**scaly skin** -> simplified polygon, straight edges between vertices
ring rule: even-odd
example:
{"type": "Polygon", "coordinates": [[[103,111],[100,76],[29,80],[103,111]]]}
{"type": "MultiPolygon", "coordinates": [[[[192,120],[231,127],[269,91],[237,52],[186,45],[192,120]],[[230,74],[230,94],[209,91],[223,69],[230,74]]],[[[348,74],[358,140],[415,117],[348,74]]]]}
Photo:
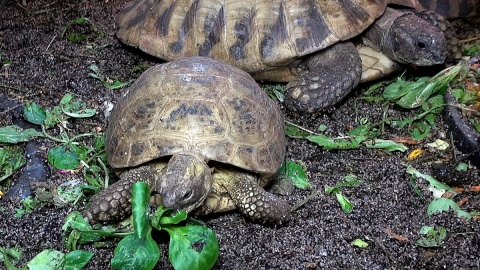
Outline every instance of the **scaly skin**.
{"type": "Polygon", "coordinates": [[[316,114],[337,103],[355,88],[359,82],[362,70],[361,61],[360,57],[354,45],[350,42],[341,42],[319,52],[306,59],[300,66],[298,73],[298,77],[286,85],[288,92],[285,102],[289,109],[299,114],[303,113],[316,114]]]}
{"type": "Polygon", "coordinates": [[[235,205],[246,215],[253,219],[261,222],[282,223],[289,219],[290,207],[287,202],[265,191],[259,186],[256,176],[234,170],[216,169],[214,173],[217,174],[214,179],[219,182],[218,185],[223,187],[222,190],[211,190],[212,182],[211,169],[200,158],[191,155],[179,154],[173,156],[167,164],[160,162],[146,165],[126,171],[120,175],[121,179],[93,197],[84,215],[90,223],[110,223],[124,219],[131,214],[131,191],[133,184],[138,181],[145,181],[152,190],[161,196],[163,206],[175,209],[182,209],[190,212],[198,208],[197,214],[206,214],[234,209],[235,205]],[[231,204],[226,193],[236,205],[231,204]],[[205,202],[207,195],[209,199],[205,202]]]}

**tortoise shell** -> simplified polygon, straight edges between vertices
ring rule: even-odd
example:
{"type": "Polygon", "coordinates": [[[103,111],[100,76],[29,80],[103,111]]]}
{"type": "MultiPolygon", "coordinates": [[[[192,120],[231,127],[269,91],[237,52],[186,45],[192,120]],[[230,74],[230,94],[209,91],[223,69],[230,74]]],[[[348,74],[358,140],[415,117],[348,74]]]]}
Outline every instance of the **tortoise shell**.
{"type": "Polygon", "coordinates": [[[206,57],[193,57],[158,65],[149,69],[140,76],[116,105],[112,112],[106,134],[106,148],[109,164],[114,168],[124,168],[133,167],[163,157],[181,153],[192,153],[204,158],[207,162],[211,160],[228,164],[260,174],[266,180],[275,175],[284,160],[286,147],[282,114],[276,105],[246,72],[221,62],[206,57]]]}
{"type": "Polygon", "coordinates": [[[117,34],[120,40],[129,45],[139,48],[147,53],[168,61],[190,56],[208,56],[234,65],[250,73],[267,70],[275,70],[283,66],[288,66],[307,54],[321,50],[336,42],[349,39],[361,33],[378,17],[383,14],[389,0],[265,0],[261,1],[177,0],[137,0],[121,11],[118,18],[119,30],[117,34]]]}

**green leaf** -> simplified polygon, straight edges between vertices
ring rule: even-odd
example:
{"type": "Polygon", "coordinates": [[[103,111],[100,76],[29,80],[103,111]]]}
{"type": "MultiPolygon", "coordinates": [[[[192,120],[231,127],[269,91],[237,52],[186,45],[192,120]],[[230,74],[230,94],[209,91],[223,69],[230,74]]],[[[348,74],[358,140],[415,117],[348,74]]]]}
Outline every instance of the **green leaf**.
{"type": "Polygon", "coordinates": [[[146,235],[150,228],[149,224],[149,220],[147,216],[148,209],[149,205],[150,193],[150,189],[147,183],[143,182],[136,182],[132,188],[132,211],[134,230],[136,234],[137,238],[142,239],[146,238],[146,235]]]}
{"type": "Polygon", "coordinates": [[[416,177],[415,177],[412,175],[409,177],[410,183],[414,191],[419,197],[423,199],[424,198],[423,194],[421,190],[416,183],[416,177]]]}
{"type": "Polygon", "coordinates": [[[434,228],[433,226],[422,226],[420,230],[419,231],[420,234],[426,234],[431,231],[435,229],[434,228]]]}
{"type": "Polygon", "coordinates": [[[0,262],[2,262],[3,261],[6,266],[8,270],[20,270],[19,268],[15,268],[13,265],[19,262],[21,258],[22,254],[22,250],[19,248],[4,248],[0,246],[0,262]]]}
{"type": "Polygon", "coordinates": [[[158,246],[152,238],[151,235],[151,228],[146,231],[145,238],[138,238],[136,233],[129,235],[120,241],[114,251],[114,256],[111,261],[111,266],[115,269],[130,269],[149,270],[154,268],[160,257],[160,251],[158,246]]]}
{"type": "Polygon", "coordinates": [[[25,164],[26,160],[23,155],[23,153],[20,147],[8,146],[6,147],[0,147],[0,182],[11,176],[14,172],[20,168],[25,164]]]}
{"type": "Polygon", "coordinates": [[[1,127],[0,130],[0,143],[11,143],[26,142],[36,137],[44,137],[44,134],[42,132],[38,132],[34,129],[33,128],[27,129],[22,129],[21,127],[14,125],[10,126],[1,127]]]}
{"type": "Polygon", "coordinates": [[[383,94],[383,97],[387,100],[395,101],[400,99],[406,95],[412,92],[418,91],[422,86],[426,85],[427,80],[428,81],[429,77],[424,77],[420,78],[416,81],[406,81],[401,77],[399,77],[396,82],[393,83],[386,87],[383,94]]]}
{"type": "Polygon", "coordinates": [[[46,111],[46,114],[47,116],[44,122],[44,125],[46,129],[48,129],[55,126],[57,124],[65,121],[69,118],[67,115],[63,114],[62,110],[60,106],[55,106],[55,107],[46,111]]]}
{"type": "Polygon", "coordinates": [[[297,127],[287,124],[285,126],[285,134],[290,137],[295,138],[304,138],[310,135],[311,133],[308,132],[297,127]]]}
{"type": "Polygon", "coordinates": [[[129,82],[123,82],[116,80],[115,80],[111,83],[109,83],[106,81],[103,82],[103,86],[108,89],[113,90],[121,88],[129,84],[129,82]]]}
{"type": "Polygon", "coordinates": [[[444,228],[439,228],[438,230],[434,230],[433,227],[427,226],[423,226],[420,231],[421,234],[425,234],[425,237],[421,238],[416,241],[416,245],[423,247],[437,247],[441,245],[446,237],[446,229],[444,228]]]}
{"type": "Polygon", "coordinates": [[[415,125],[415,127],[413,131],[412,136],[413,139],[418,141],[423,139],[427,137],[431,129],[431,126],[424,123],[416,122],[415,125]]]}
{"type": "Polygon", "coordinates": [[[339,203],[344,213],[348,214],[352,212],[353,210],[353,206],[347,198],[340,193],[335,193],[337,200],[339,203]]]}
{"type": "Polygon", "coordinates": [[[384,150],[390,152],[397,151],[404,152],[409,149],[404,144],[395,142],[391,140],[377,139],[373,139],[375,140],[368,140],[364,142],[367,148],[383,149],[384,150]]]}
{"type": "Polygon", "coordinates": [[[339,188],[337,186],[333,187],[329,186],[330,185],[325,185],[324,188],[326,194],[335,194],[339,192],[339,188]]]}
{"type": "Polygon", "coordinates": [[[280,175],[277,177],[283,177],[292,180],[294,185],[298,188],[301,189],[307,189],[311,188],[312,184],[308,181],[308,177],[306,174],[304,169],[298,164],[292,161],[289,161],[282,165],[282,166],[279,171],[280,175]]]}
{"type": "Polygon", "coordinates": [[[70,182],[59,185],[56,189],[56,194],[58,195],[54,197],[55,205],[58,206],[64,206],[79,199],[83,194],[82,189],[80,186],[81,181],[70,181],[70,182]]]}
{"type": "Polygon", "coordinates": [[[446,185],[429,175],[421,173],[417,170],[410,166],[407,167],[407,172],[413,176],[416,177],[422,178],[428,181],[430,185],[431,186],[435,188],[440,189],[451,192],[451,193],[456,194],[458,193],[452,189],[447,185],[446,185]]]}
{"type": "Polygon", "coordinates": [[[468,169],[468,164],[464,162],[460,162],[456,167],[455,170],[460,171],[467,171],[468,169]]]}
{"type": "Polygon", "coordinates": [[[357,176],[353,174],[349,174],[344,177],[345,180],[338,184],[336,186],[340,188],[342,187],[346,187],[350,186],[351,187],[355,187],[359,185],[363,182],[363,180],[357,176]]]}
{"type": "Polygon", "coordinates": [[[317,144],[322,147],[326,150],[331,150],[336,149],[340,150],[357,149],[360,147],[360,143],[366,139],[366,138],[367,137],[363,136],[354,137],[350,139],[334,139],[324,135],[311,135],[306,137],[306,139],[317,144]]]}
{"type": "Polygon", "coordinates": [[[169,259],[173,266],[177,270],[204,269],[211,269],[217,261],[219,253],[219,248],[218,241],[213,231],[207,227],[196,225],[188,225],[184,227],[170,227],[166,229],[170,236],[169,255],[169,259]]]}
{"type": "Polygon", "coordinates": [[[358,239],[358,238],[351,242],[352,245],[362,248],[368,247],[368,243],[362,240],[363,239],[358,239]]]}
{"type": "Polygon", "coordinates": [[[117,236],[116,232],[115,234],[116,228],[109,226],[103,226],[98,230],[93,230],[91,226],[83,217],[78,211],[72,211],[65,219],[65,224],[62,226],[63,234],[67,239],[66,244],[66,248],[70,250],[75,250],[77,244],[84,244],[93,242],[97,242],[107,237],[117,236]]]}
{"type": "Polygon", "coordinates": [[[184,210],[180,210],[182,211],[179,211],[172,216],[162,216],[159,221],[159,224],[162,225],[174,225],[186,220],[187,218],[187,212],[184,210]]]}
{"type": "Polygon", "coordinates": [[[65,259],[65,265],[64,270],[76,270],[83,269],[84,266],[90,261],[94,254],[94,253],[86,251],[80,250],[76,250],[66,254],[65,259]]]}
{"type": "Polygon", "coordinates": [[[71,117],[76,118],[86,118],[95,115],[96,111],[95,109],[87,108],[87,107],[86,103],[74,95],[69,93],[66,93],[60,102],[60,106],[62,110],[62,112],[71,117]]]}
{"type": "Polygon", "coordinates": [[[427,212],[429,216],[430,216],[438,212],[448,211],[450,208],[456,212],[459,217],[462,217],[470,220],[471,216],[468,212],[461,210],[457,203],[454,201],[450,199],[446,198],[437,198],[432,201],[429,205],[427,209],[427,212]]]}
{"type": "Polygon", "coordinates": [[[30,270],[43,270],[47,269],[52,270],[63,270],[65,263],[65,254],[56,250],[49,249],[43,251],[34,257],[27,265],[30,270]]]}
{"type": "Polygon", "coordinates": [[[76,169],[79,167],[80,161],[75,153],[71,152],[72,151],[67,150],[65,146],[57,146],[50,149],[47,156],[48,162],[58,169],[76,169]]]}
{"type": "Polygon", "coordinates": [[[412,109],[412,108],[416,108],[422,105],[432,94],[434,90],[434,85],[435,84],[431,83],[426,84],[422,83],[422,84],[416,87],[410,86],[412,87],[409,92],[397,101],[396,104],[403,108],[412,109]]]}
{"type": "Polygon", "coordinates": [[[34,124],[41,125],[45,119],[46,117],[46,113],[45,109],[39,106],[39,105],[34,102],[27,102],[24,107],[24,116],[26,120],[34,124]]]}

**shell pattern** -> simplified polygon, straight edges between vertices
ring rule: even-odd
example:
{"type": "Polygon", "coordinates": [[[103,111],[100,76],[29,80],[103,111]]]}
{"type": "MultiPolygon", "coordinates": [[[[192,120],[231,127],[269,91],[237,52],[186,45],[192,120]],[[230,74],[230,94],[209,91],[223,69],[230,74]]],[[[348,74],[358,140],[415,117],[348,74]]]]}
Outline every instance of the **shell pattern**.
{"type": "Polygon", "coordinates": [[[284,160],[286,147],[282,114],[276,105],[246,72],[210,58],[196,57],[167,63],[150,68],[138,78],[125,95],[116,105],[112,113],[106,135],[106,147],[109,164],[114,168],[125,168],[137,166],[155,159],[179,153],[191,153],[202,157],[207,161],[212,160],[232,165],[258,173],[265,179],[273,177],[284,160]]]}

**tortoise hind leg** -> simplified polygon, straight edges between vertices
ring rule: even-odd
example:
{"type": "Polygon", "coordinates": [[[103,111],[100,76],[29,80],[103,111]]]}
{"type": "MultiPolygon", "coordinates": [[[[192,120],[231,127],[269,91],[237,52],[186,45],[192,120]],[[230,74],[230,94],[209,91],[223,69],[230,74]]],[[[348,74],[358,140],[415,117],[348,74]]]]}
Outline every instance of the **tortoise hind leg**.
{"type": "Polygon", "coordinates": [[[317,113],[332,106],[346,96],[359,82],[362,70],[361,60],[355,47],[351,42],[340,42],[330,47],[319,52],[307,58],[299,67],[298,77],[287,85],[288,94],[285,102],[289,109],[299,113],[317,113]]]}
{"type": "Polygon", "coordinates": [[[222,182],[224,187],[241,212],[254,220],[262,222],[278,223],[287,222],[290,217],[291,208],[286,201],[270,193],[266,192],[263,188],[259,186],[258,182],[255,176],[250,174],[234,171],[223,170],[222,182]]]}

